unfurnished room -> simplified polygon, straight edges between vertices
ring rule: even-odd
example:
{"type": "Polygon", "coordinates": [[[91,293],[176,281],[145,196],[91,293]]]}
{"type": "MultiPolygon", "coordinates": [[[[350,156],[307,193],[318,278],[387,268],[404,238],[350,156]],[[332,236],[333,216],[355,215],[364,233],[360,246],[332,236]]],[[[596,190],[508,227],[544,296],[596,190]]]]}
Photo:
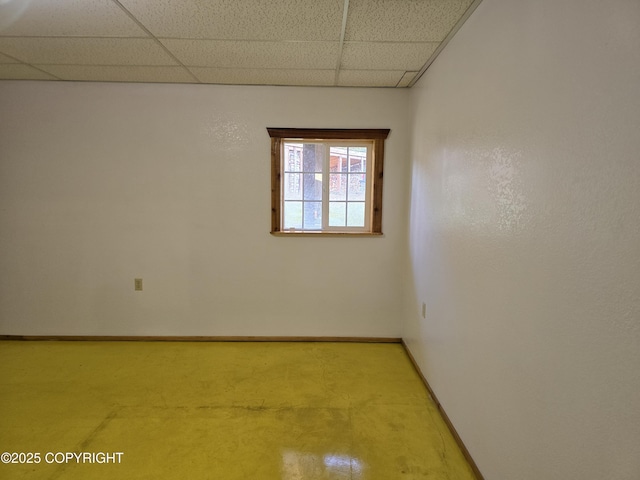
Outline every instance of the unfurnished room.
{"type": "Polygon", "coordinates": [[[0,0],[0,478],[6,479],[417,480],[640,480],[640,1],[627,0],[0,0]]]}

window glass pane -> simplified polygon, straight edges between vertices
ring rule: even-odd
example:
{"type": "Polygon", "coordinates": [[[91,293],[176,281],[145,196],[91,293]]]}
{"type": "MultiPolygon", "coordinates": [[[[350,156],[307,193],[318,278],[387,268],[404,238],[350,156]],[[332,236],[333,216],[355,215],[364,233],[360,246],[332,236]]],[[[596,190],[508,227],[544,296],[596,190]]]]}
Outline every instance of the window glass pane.
{"type": "Polygon", "coordinates": [[[283,195],[285,200],[302,200],[302,175],[295,173],[285,173],[284,178],[283,191],[283,195]]]}
{"type": "Polygon", "coordinates": [[[302,227],[302,202],[288,201],[284,201],[283,228],[288,229],[292,228],[301,229],[302,227]]]}
{"type": "Polygon", "coordinates": [[[308,230],[312,230],[316,229],[318,230],[322,228],[322,202],[304,202],[304,214],[303,229],[308,230]]]}
{"type": "Polygon", "coordinates": [[[322,173],[304,173],[304,200],[322,200],[322,173]]]}
{"type": "Polygon", "coordinates": [[[330,174],[330,179],[329,177],[330,185],[329,196],[330,200],[346,200],[347,180],[347,174],[330,174]]]}
{"type": "Polygon", "coordinates": [[[348,172],[348,147],[339,147],[335,146],[330,148],[330,172],[348,172]]]}
{"type": "Polygon", "coordinates": [[[329,226],[337,226],[344,227],[346,224],[346,202],[329,202],[329,226]]]}
{"type": "Polygon", "coordinates": [[[347,208],[347,226],[352,227],[364,227],[365,223],[365,206],[364,202],[349,202],[347,208]]]}
{"type": "Polygon", "coordinates": [[[365,201],[366,185],[366,174],[350,174],[348,182],[348,201],[365,201]]]}
{"type": "Polygon", "coordinates": [[[284,143],[284,171],[286,172],[290,171],[297,172],[302,171],[302,150],[303,144],[284,143]]]}
{"type": "Polygon", "coordinates": [[[324,159],[326,145],[320,144],[303,144],[302,148],[303,152],[302,154],[303,158],[303,168],[305,172],[322,172],[322,166],[324,159]]]}
{"type": "Polygon", "coordinates": [[[362,172],[366,171],[366,157],[367,147],[349,147],[349,172],[362,172]]]}

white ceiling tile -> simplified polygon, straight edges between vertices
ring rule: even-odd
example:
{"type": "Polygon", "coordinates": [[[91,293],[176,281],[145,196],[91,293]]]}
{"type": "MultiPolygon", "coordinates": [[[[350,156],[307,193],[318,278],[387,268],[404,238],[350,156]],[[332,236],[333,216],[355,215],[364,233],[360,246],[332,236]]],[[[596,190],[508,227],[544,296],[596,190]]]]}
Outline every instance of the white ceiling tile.
{"type": "Polygon", "coordinates": [[[294,85],[317,86],[330,86],[334,84],[335,70],[297,70],[275,69],[233,69],[193,67],[189,69],[204,83],[223,84],[271,85],[294,85]]]}
{"type": "Polygon", "coordinates": [[[7,64],[20,63],[19,61],[12,58],[1,53],[0,54],[0,64],[7,64]]]}
{"type": "Polygon", "coordinates": [[[0,51],[31,64],[120,65],[176,65],[177,63],[164,49],[153,40],[149,39],[93,38],[34,38],[0,37],[0,51]]]}
{"type": "Polygon", "coordinates": [[[298,69],[330,69],[335,68],[338,52],[338,43],[326,42],[278,42],[189,40],[161,39],[162,43],[184,64],[190,66],[229,68],[275,68],[298,69]]]}
{"type": "Polygon", "coordinates": [[[223,40],[238,40],[242,39],[261,40],[294,40],[339,41],[343,10],[343,0],[157,0],[120,0],[122,4],[144,24],[156,37],[175,38],[193,38],[223,40]]]}
{"type": "Polygon", "coordinates": [[[421,42],[442,41],[471,4],[473,0],[350,0],[345,39],[349,41],[416,41],[421,42]]]}
{"type": "Polygon", "coordinates": [[[358,86],[381,87],[395,87],[403,76],[404,71],[388,71],[366,70],[340,70],[339,75],[338,86],[358,86]]]}
{"type": "Polygon", "coordinates": [[[31,66],[23,64],[0,64],[0,79],[32,80],[56,80],[56,78],[31,66]]]}
{"type": "Polygon", "coordinates": [[[5,36],[112,36],[143,37],[148,35],[116,4],[110,0],[32,0],[24,12],[17,20],[2,31],[0,35],[5,36]]]}
{"type": "Polygon", "coordinates": [[[432,60],[439,43],[457,24],[474,0],[349,0],[345,42],[341,51],[339,41],[345,0],[11,0],[10,5],[18,5],[23,15],[13,18],[5,7],[0,16],[0,65],[8,78],[56,78],[92,81],[171,82],[181,83],[201,81],[211,83],[286,85],[334,85],[337,62],[341,70],[337,83],[347,86],[409,86],[426,63],[432,60]],[[159,41],[148,37],[149,30],[158,37],[159,41]],[[38,68],[57,76],[51,77],[38,68]]]}
{"type": "Polygon", "coordinates": [[[57,65],[44,65],[37,66],[63,80],[92,81],[119,82],[180,83],[198,83],[184,67],[164,66],[103,66],[57,65]]]}
{"type": "Polygon", "coordinates": [[[344,45],[342,57],[341,68],[346,69],[395,70],[420,70],[425,63],[437,48],[438,43],[408,43],[348,42],[344,45]]]}
{"type": "Polygon", "coordinates": [[[400,87],[407,87],[412,81],[419,72],[415,71],[407,71],[409,72],[405,72],[403,76],[399,82],[397,86],[400,87]]]}

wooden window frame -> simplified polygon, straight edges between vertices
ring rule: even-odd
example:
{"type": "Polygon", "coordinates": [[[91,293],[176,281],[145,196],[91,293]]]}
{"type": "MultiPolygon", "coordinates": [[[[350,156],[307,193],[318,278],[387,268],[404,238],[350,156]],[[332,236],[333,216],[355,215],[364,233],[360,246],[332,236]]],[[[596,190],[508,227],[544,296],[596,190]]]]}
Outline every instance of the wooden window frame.
{"type": "Polygon", "coordinates": [[[311,235],[330,236],[375,236],[382,235],[382,197],[384,162],[384,143],[390,131],[389,129],[318,129],[296,128],[270,128],[266,129],[271,139],[271,234],[276,235],[289,236],[300,235],[307,236],[311,235]],[[342,232],[321,230],[317,231],[306,231],[300,230],[290,231],[281,229],[282,221],[282,145],[285,140],[318,141],[344,140],[351,141],[373,141],[372,164],[371,209],[367,213],[370,217],[370,230],[365,232],[342,232]]]}

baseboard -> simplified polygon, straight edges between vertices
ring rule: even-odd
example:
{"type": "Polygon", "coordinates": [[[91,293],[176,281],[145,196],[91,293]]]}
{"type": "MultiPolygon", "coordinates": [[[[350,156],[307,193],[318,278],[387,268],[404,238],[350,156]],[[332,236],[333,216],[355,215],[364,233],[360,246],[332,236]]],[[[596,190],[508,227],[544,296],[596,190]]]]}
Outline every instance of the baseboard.
{"type": "Polygon", "coordinates": [[[290,336],[120,336],[66,335],[0,335],[0,340],[33,341],[136,341],[159,342],[335,342],[358,343],[402,343],[402,339],[393,337],[368,337],[290,336]]]}
{"type": "Polygon", "coordinates": [[[401,342],[407,355],[426,387],[444,421],[449,429],[453,437],[478,480],[484,480],[484,478],[470,454],[438,399],[421,370],[404,340],[401,341],[401,342]]]}

